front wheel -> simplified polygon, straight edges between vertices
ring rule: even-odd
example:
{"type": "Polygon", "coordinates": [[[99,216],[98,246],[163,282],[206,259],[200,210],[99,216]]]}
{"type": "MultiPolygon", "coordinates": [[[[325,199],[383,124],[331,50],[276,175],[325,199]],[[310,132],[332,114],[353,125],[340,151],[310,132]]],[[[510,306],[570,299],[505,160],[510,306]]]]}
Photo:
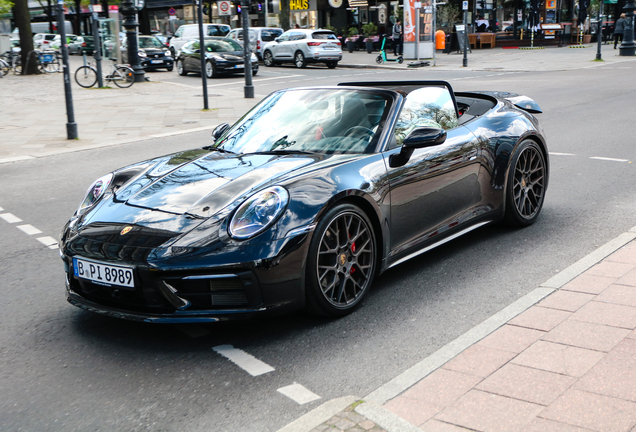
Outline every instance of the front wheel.
{"type": "Polygon", "coordinates": [[[402,56],[399,56],[397,60],[399,64],[402,64],[404,60],[402,56]]]}
{"type": "Polygon", "coordinates": [[[173,71],[174,66],[169,66],[171,67],[167,67],[166,70],[169,72],[173,71]]]}
{"type": "Polygon", "coordinates": [[[310,246],[307,264],[306,287],[306,303],[308,311],[321,315],[335,317],[343,316],[351,312],[358,306],[371,285],[375,274],[377,254],[375,234],[370,221],[364,212],[357,206],[350,204],[341,204],[328,211],[316,227],[310,246]]]}
{"type": "Polygon", "coordinates": [[[133,85],[134,81],[134,71],[130,68],[123,66],[118,66],[113,74],[112,79],[117,86],[121,88],[127,88],[133,85]]]}
{"type": "Polygon", "coordinates": [[[270,51],[265,51],[263,55],[263,61],[266,67],[271,67],[275,65],[273,58],[273,56],[270,51]]]}
{"type": "Polygon", "coordinates": [[[216,78],[218,75],[216,68],[216,67],[212,62],[208,61],[205,65],[205,69],[206,77],[209,78],[216,78]]]}
{"type": "Polygon", "coordinates": [[[54,73],[59,71],[60,69],[60,63],[57,59],[53,61],[48,63],[44,63],[43,66],[43,70],[48,73],[54,73]]]}
{"type": "Polygon", "coordinates": [[[180,76],[185,76],[189,73],[185,70],[183,62],[180,58],[177,62],[177,71],[180,76]]]}
{"type": "Polygon", "coordinates": [[[513,154],[506,187],[506,205],[504,221],[509,225],[520,227],[531,225],[537,218],[541,210],[547,185],[547,176],[545,158],[543,153],[537,143],[531,140],[524,140],[517,148],[513,154]]]}
{"type": "Polygon", "coordinates": [[[296,67],[299,68],[305,68],[307,63],[304,54],[300,51],[299,51],[295,54],[294,58],[294,62],[296,67]]]}
{"type": "Polygon", "coordinates": [[[76,70],[75,75],[75,80],[79,86],[85,88],[89,88],[93,86],[97,81],[97,75],[96,71],[92,67],[86,66],[81,66],[76,70]]]}

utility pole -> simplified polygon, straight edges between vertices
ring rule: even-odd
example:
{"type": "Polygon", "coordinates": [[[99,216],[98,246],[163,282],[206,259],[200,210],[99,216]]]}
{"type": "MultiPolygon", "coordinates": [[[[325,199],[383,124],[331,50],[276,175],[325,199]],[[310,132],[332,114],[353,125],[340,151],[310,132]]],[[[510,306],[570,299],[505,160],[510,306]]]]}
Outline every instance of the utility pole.
{"type": "Polygon", "coordinates": [[[98,4],[97,0],[91,0],[91,5],[90,5],[92,16],[92,29],[94,44],[94,48],[93,57],[95,58],[96,64],[98,87],[100,88],[104,87],[103,83],[102,64],[101,43],[101,39],[99,31],[98,11],[95,10],[97,5],[101,11],[102,5],[98,4]]]}
{"type": "Polygon", "coordinates": [[[58,0],[56,13],[58,22],[58,27],[61,40],[61,46],[63,65],[63,71],[65,94],[67,117],[67,122],[66,126],[67,130],[67,139],[77,139],[78,135],[77,124],[75,123],[74,114],[69,66],[68,50],[66,36],[64,17],[64,12],[63,8],[64,0],[58,0]]]}
{"type": "Polygon", "coordinates": [[[203,27],[202,0],[196,0],[197,14],[198,20],[199,42],[199,48],[200,62],[202,82],[203,91],[204,107],[205,110],[209,110],[208,99],[207,77],[206,72],[206,57],[205,40],[204,36],[203,27]]]}
{"type": "Polygon", "coordinates": [[[254,98],[254,88],[252,84],[251,52],[249,28],[249,14],[250,0],[241,0],[241,11],[243,31],[244,65],[245,82],[244,91],[244,98],[254,98]]]}

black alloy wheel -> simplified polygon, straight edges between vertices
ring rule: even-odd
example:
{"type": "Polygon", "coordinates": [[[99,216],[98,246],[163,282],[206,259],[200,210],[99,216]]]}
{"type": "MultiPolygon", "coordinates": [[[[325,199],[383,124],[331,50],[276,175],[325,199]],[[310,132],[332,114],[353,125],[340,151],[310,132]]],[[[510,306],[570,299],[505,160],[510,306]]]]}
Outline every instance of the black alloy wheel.
{"type": "Polygon", "coordinates": [[[294,62],[296,67],[299,68],[305,68],[307,63],[304,55],[301,51],[297,51],[294,57],[294,62]]]}
{"type": "Polygon", "coordinates": [[[533,224],[540,212],[543,204],[547,182],[545,157],[537,143],[531,140],[526,140],[521,143],[513,154],[513,158],[509,174],[506,195],[506,211],[505,220],[509,225],[518,226],[527,226],[533,224]]]}
{"type": "Polygon", "coordinates": [[[307,309],[311,312],[321,315],[334,317],[343,316],[353,311],[359,304],[371,285],[375,274],[377,256],[375,234],[370,221],[361,209],[351,204],[342,204],[331,209],[318,224],[311,242],[307,268],[307,309]]]}
{"type": "Polygon", "coordinates": [[[263,55],[263,61],[265,66],[268,67],[273,67],[275,64],[273,58],[273,57],[270,51],[265,51],[263,55]]]}

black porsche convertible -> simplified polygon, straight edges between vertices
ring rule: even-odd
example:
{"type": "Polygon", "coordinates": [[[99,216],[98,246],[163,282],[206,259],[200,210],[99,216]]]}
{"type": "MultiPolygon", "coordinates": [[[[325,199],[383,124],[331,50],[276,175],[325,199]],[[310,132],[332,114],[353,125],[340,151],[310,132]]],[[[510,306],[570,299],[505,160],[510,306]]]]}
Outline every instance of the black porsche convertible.
{"type": "Polygon", "coordinates": [[[499,221],[522,228],[535,222],[543,205],[549,177],[549,161],[545,138],[534,114],[542,111],[534,101],[524,96],[500,92],[455,93],[446,81],[344,83],[335,87],[295,88],[273,92],[234,125],[222,124],[214,130],[210,145],[126,166],[96,180],[61,234],[60,252],[64,261],[68,302],[83,309],[115,317],[152,322],[194,322],[228,320],[305,308],[314,313],[335,317],[345,315],[358,306],[379,273],[486,224],[499,221]]]}

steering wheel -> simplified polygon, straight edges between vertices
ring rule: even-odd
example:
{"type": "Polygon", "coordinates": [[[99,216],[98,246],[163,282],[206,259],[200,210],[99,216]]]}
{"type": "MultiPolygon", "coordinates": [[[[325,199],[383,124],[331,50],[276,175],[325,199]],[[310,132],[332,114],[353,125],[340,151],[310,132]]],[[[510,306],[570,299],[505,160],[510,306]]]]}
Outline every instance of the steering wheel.
{"type": "Polygon", "coordinates": [[[367,135],[369,136],[365,138],[369,141],[373,137],[374,133],[374,131],[368,128],[361,126],[354,126],[350,128],[344,133],[344,137],[348,137],[349,135],[353,135],[359,137],[359,139],[364,139],[366,134],[367,135]]]}

